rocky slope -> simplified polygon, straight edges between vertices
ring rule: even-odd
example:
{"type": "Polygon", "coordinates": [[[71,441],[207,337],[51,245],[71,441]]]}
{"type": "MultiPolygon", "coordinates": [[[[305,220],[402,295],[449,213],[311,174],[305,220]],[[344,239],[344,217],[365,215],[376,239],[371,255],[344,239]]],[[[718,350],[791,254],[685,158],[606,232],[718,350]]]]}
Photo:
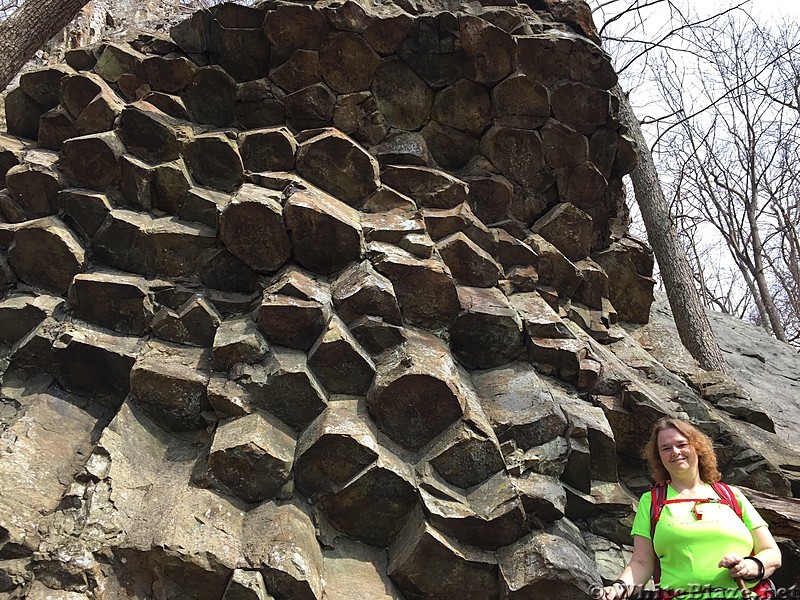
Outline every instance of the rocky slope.
{"type": "Polygon", "coordinates": [[[0,346],[3,356],[0,428],[0,597],[208,599],[471,598],[588,598],[593,585],[615,576],[625,558],[636,495],[649,488],[639,450],[652,421],[664,414],[688,416],[715,437],[727,481],[762,491],[755,498],[780,538],[787,559],[780,583],[796,584],[800,472],[797,355],[741,325],[719,324],[737,381],[699,370],[680,347],[665,308],[653,301],[652,258],[646,245],[629,237],[621,179],[636,163],[633,148],[617,118],[613,70],[598,45],[586,5],[551,1],[498,5],[397,2],[371,6],[350,0],[343,3],[264,2],[252,8],[228,3],[196,14],[164,36],[151,34],[69,51],[63,65],[24,74],[6,99],[9,132],[0,136],[0,346]]]}

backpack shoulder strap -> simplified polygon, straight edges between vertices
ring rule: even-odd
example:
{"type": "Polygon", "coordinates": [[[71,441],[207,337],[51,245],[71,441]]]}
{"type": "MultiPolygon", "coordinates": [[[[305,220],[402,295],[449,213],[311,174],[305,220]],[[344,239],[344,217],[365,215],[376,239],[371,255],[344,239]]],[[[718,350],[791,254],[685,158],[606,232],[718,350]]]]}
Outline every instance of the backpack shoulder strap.
{"type": "MultiPolygon", "coordinates": [[[[651,541],[653,541],[656,527],[662,510],[666,501],[667,493],[667,488],[668,482],[662,481],[653,486],[651,490],[650,525],[650,535],[651,541]]],[[[655,586],[658,587],[660,579],[660,562],[656,554],[656,561],[654,566],[653,579],[655,586]]]]}
{"type": "Polygon", "coordinates": [[[739,519],[743,519],[742,508],[739,502],[730,486],[721,481],[717,481],[710,484],[723,503],[728,504],[736,514],[739,519]]]}
{"type": "Polygon", "coordinates": [[[666,501],[667,493],[667,482],[663,481],[654,485],[651,491],[650,524],[651,541],[654,535],[656,525],[660,517],[661,512],[666,501]]]}

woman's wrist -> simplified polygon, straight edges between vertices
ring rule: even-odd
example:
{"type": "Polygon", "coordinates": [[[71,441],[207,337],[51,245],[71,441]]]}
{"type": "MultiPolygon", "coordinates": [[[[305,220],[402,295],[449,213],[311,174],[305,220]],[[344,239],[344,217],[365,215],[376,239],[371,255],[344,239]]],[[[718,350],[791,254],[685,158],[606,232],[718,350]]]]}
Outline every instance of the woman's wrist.
{"type": "Polygon", "coordinates": [[[620,588],[619,589],[618,597],[622,598],[628,598],[628,585],[625,581],[621,579],[616,579],[618,580],[613,581],[611,585],[616,589],[620,588]]]}
{"type": "Polygon", "coordinates": [[[746,556],[743,560],[748,560],[756,564],[757,570],[756,574],[751,576],[744,577],[744,580],[751,582],[755,581],[759,581],[763,579],[765,575],[765,567],[762,561],[758,558],[754,556],[746,556]]]}

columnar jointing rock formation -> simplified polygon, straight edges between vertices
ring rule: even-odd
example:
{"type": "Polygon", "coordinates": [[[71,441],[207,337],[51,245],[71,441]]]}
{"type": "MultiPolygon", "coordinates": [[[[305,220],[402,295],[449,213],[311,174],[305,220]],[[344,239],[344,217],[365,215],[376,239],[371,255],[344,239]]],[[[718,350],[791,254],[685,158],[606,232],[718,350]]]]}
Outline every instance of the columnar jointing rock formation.
{"type": "Polygon", "coordinates": [[[584,6],[553,5],[568,19],[524,5],[467,5],[459,12],[386,4],[368,8],[350,0],[343,4],[267,2],[255,7],[226,4],[198,13],[172,30],[170,39],[150,35],[68,52],[67,64],[25,74],[6,102],[10,134],[0,137],[0,215],[0,342],[5,349],[0,480],[0,591],[38,599],[59,588],[59,598],[256,599],[433,598],[586,598],[598,575],[594,553],[626,542],[632,502],[618,483],[617,450],[635,456],[637,428],[676,408],[630,383],[634,379],[604,346],[624,337],[616,321],[646,322],[652,297],[651,257],[647,247],[627,236],[621,177],[634,167],[634,150],[616,118],[615,75],[595,41],[584,6]]]}

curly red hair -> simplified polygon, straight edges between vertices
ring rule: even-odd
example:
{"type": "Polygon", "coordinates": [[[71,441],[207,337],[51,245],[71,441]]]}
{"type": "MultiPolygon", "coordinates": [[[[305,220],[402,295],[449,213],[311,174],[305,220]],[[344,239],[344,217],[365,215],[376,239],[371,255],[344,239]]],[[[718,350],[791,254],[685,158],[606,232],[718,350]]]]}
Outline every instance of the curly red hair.
{"type": "Polygon", "coordinates": [[[650,469],[655,481],[665,481],[669,479],[669,474],[661,460],[658,447],[658,436],[660,432],[669,429],[674,429],[680,432],[689,442],[696,451],[698,458],[699,475],[702,481],[709,483],[721,480],[721,475],[717,467],[717,459],[711,439],[696,427],[680,419],[665,417],[658,420],[653,427],[650,438],[643,452],[643,457],[647,459],[650,469]]]}

